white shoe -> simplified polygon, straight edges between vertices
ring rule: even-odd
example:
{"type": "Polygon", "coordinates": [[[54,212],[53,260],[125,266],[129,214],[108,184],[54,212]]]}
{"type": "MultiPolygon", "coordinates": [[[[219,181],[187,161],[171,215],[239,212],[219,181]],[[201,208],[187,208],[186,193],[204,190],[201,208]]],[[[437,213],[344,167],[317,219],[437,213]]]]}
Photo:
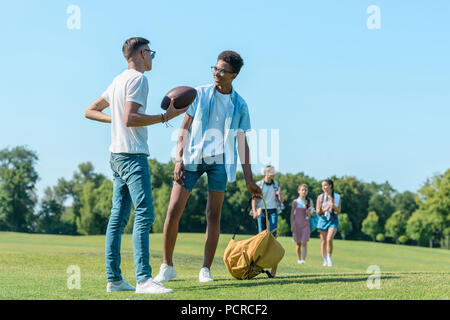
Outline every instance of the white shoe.
{"type": "Polygon", "coordinates": [[[174,291],[171,289],[165,288],[161,283],[156,281],[151,278],[150,278],[145,281],[137,284],[136,289],[136,293],[156,294],[160,294],[171,293],[174,291]]]}
{"type": "Polygon", "coordinates": [[[176,277],[177,274],[173,266],[170,266],[166,264],[162,264],[160,267],[160,270],[158,274],[154,279],[156,281],[161,282],[159,283],[167,282],[176,277]]]}
{"type": "Polygon", "coordinates": [[[298,260],[297,263],[300,264],[305,264],[306,263],[305,260],[301,259],[303,260],[298,260]]]}
{"type": "Polygon", "coordinates": [[[124,291],[135,291],[135,287],[131,286],[125,279],[120,280],[122,281],[112,282],[108,282],[107,285],[107,292],[124,291]]]}
{"type": "Polygon", "coordinates": [[[202,282],[212,282],[213,280],[211,276],[211,272],[210,271],[207,267],[202,267],[199,274],[199,281],[202,282]]]}
{"type": "Polygon", "coordinates": [[[329,267],[333,267],[333,264],[331,258],[327,258],[327,266],[329,267]]]}
{"type": "Polygon", "coordinates": [[[325,257],[323,260],[323,266],[327,266],[327,260],[325,257]]]}

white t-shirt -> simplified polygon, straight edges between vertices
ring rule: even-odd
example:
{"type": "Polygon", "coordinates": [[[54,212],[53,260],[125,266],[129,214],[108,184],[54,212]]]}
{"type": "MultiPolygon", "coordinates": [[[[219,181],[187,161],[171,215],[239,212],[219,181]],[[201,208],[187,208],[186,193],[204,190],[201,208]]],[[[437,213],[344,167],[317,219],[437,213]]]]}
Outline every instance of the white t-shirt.
{"type": "Polygon", "coordinates": [[[114,79],[102,96],[110,105],[111,111],[111,144],[109,150],[113,153],[145,154],[149,155],[149,150],[147,142],[147,126],[133,127],[127,127],[124,122],[124,118],[125,102],[130,101],[142,105],[137,112],[144,114],[146,110],[148,91],[148,81],[144,74],[134,69],[128,69],[123,72],[114,79]]]}
{"type": "Polygon", "coordinates": [[[205,134],[204,140],[203,151],[203,156],[208,157],[223,154],[224,152],[223,146],[224,142],[224,132],[226,116],[228,108],[233,107],[229,105],[233,102],[231,102],[231,94],[223,94],[215,90],[215,102],[210,112],[208,129],[205,134]]]}

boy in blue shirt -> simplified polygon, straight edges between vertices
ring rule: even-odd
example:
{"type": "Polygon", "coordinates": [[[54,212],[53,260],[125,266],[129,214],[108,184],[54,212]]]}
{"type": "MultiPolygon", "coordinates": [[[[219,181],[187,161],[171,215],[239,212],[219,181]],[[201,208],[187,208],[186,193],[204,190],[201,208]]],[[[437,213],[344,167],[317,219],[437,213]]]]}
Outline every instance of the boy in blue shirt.
{"type": "Polygon", "coordinates": [[[208,180],[208,199],[206,207],[207,226],[203,266],[199,272],[199,282],[208,282],[213,281],[210,270],[218,243],[220,230],[220,219],[227,181],[234,182],[236,178],[237,154],[239,154],[247,188],[253,197],[261,197],[263,191],[254,183],[250,162],[250,155],[245,133],[251,129],[247,104],[241,96],[232,88],[232,81],[237,77],[243,64],[243,59],[234,51],[224,51],[219,55],[215,66],[211,67],[214,75],[214,84],[198,87],[196,100],[189,107],[184,118],[178,138],[174,172],[174,181],[164,227],[163,256],[163,263],[155,280],[162,282],[168,281],[176,276],[172,258],[178,231],[179,222],[189,196],[195,184],[202,174],[206,172],[208,180]]]}

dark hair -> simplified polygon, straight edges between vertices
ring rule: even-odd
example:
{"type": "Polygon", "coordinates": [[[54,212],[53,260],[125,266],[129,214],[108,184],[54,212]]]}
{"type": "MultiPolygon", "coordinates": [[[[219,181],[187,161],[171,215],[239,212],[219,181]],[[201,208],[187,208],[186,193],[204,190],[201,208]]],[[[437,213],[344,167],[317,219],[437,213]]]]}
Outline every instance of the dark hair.
{"type": "Polygon", "coordinates": [[[243,60],[239,54],[233,51],[224,51],[220,53],[217,60],[222,60],[226,62],[231,65],[232,68],[235,73],[239,73],[244,63],[243,60]]]}
{"type": "Polygon", "coordinates": [[[332,180],[331,179],[328,179],[324,180],[324,181],[331,186],[332,192],[332,196],[334,192],[334,184],[332,180]]]}
{"type": "Polygon", "coordinates": [[[140,37],[134,37],[127,39],[123,45],[122,50],[124,56],[127,61],[138,51],[141,46],[146,45],[150,43],[147,39],[140,37]]]}
{"type": "MultiPolygon", "coordinates": [[[[334,202],[334,184],[332,180],[331,179],[327,179],[323,181],[325,182],[329,185],[331,186],[331,197],[333,200],[334,202]]],[[[334,210],[333,208],[332,213],[334,215],[335,215],[334,210]]]]}

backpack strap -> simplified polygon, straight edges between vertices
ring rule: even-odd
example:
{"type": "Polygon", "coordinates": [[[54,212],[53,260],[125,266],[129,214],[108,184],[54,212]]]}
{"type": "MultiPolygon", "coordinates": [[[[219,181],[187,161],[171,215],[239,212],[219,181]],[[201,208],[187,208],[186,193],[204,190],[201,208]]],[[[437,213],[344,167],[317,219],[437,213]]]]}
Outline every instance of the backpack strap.
{"type": "Polygon", "coordinates": [[[249,198],[247,206],[236,228],[232,237],[233,241],[234,240],[237,233],[239,229],[243,219],[246,213],[249,210],[252,198],[251,196],[250,199],[249,198]]]}

